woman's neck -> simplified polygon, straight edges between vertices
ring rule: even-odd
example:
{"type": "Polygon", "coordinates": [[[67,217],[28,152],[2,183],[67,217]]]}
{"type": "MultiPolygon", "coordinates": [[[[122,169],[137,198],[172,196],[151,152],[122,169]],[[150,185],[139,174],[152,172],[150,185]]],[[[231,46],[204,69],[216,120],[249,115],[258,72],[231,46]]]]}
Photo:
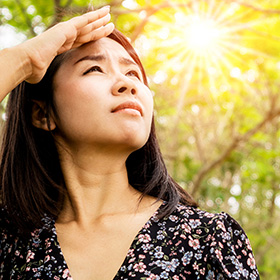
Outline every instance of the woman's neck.
{"type": "Polygon", "coordinates": [[[96,153],[70,153],[65,151],[60,153],[61,165],[67,190],[67,195],[60,215],[57,221],[62,223],[74,221],[82,225],[86,225],[105,215],[113,215],[115,214],[136,211],[138,202],[142,194],[129,185],[126,167],[125,163],[127,156],[122,156],[109,153],[102,154],[96,153]]]}

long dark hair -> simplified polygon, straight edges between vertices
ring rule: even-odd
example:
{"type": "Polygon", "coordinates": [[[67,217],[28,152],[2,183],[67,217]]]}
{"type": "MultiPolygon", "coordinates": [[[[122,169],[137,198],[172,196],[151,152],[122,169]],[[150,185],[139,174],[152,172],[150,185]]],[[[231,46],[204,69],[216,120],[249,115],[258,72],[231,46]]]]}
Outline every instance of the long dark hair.
{"type": "MultiPolygon", "coordinates": [[[[62,207],[66,191],[58,154],[54,139],[51,131],[44,131],[33,126],[31,113],[34,100],[40,100],[44,102],[46,110],[46,117],[48,121],[50,112],[55,112],[53,101],[53,78],[68,53],[64,53],[54,59],[43,79],[37,84],[33,85],[23,82],[11,92],[6,111],[7,118],[4,129],[0,162],[1,190],[1,200],[2,208],[6,208],[9,218],[14,226],[22,232],[28,232],[37,227],[42,226],[42,217],[45,215],[57,218],[62,207]]],[[[160,151],[156,137],[154,120],[152,120],[151,132],[147,143],[128,157],[126,164],[129,182],[132,186],[142,192],[143,196],[147,194],[167,202],[158,216],[162,217],[172,212],[178,202],[192,206],[197,206],[193,199],[169,176],[160,151]]],[[[146,74],[139,58],[134,49],[124,35],[115,29],[108,37],[116,41],[123,46],[139,66],[144,78],[144,83],[148,85],[146,74]]]]}

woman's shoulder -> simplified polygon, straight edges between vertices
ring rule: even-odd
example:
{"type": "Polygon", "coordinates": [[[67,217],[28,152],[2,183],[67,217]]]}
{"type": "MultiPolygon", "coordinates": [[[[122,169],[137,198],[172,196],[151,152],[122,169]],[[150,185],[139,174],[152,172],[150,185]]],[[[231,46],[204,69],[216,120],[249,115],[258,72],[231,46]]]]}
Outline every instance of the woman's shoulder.
{"type": "Polygon", "coordinates": [[[186,234],[189,238],[193,238],[200,239],[200,241],[209,244],[210,247],[219,244],[229,244],[231,241],[237,249],[239,247],[248,251],[252,250],[250,243],[247,236],[245,232],[238,222],[232,217],[228,214],[224,212],[218,213],[211,213],[191,206],[187,206],[180,204],[178,204],[173,212],[169,215],[165,217],[165,219],[172,222],[178,228],[180,227],[186,234]]]}
{"type": "Polygon", "coordinates": [[[227,213],[223,212],[219,213],[211,213],[196,207],[183,205],[179,203],[175,208],[171,214],[165,217],[165,219],[174,220],[178,221],[180,223],[188,223],[194,228],[204,225],[208,228],[212,228],[214,232],[218,228],[225,230],[231,228],[239,230],[243,230],[242,229],[238,222],[232,217],[227,213]]]}
{"type": "Polygon", "coordinates": [[[177,236],[177,241],[181,240],[184,245],[184,251],[194,256],[200,250],[205,257],[204,261],[212,268],[209,271],[209,278],[214,275],[221,273],[228,278],[239,279],[259,279],[257,268],[249,240],[243,229],[235,219],[228,214],[223,212],[219,213],[210,213],[197,208],[178,204],[172,214],[166,217],[167,221],[173,222],[177,236]]]}
{"type": "Polygon", "coordinates": [[[164,217],[165,220],[169,220],[173,221],[177,223],[188,223],[194,227],[192,228],[195,228],[202,225],[202,224],[207,225],[208,229],[209,228],[215,227],[219,220],[220,223],[221,222],[226,223],[229,225],[235,226],[239,226],[239,225],[234,218],[233,218],[228,214],[224,212],[218,213],[214,213],[208,212],[199,208],[191,206],[187,206],[180,203],[178,203],[170,214],[164,217]]]}

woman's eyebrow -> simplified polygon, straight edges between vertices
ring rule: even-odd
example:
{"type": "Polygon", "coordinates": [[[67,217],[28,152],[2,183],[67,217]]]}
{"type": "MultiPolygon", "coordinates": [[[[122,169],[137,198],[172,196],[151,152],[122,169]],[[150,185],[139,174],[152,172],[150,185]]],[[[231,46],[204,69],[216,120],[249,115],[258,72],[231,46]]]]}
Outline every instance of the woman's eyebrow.
{"type": "Polygon", "coordinates": [[[75,62],[74,65],[75,65],[80,62],[86,60],[99,61],[106,60],[106,57],[103,55],[86,55],[88,56],[83,57],[75,62]]]}
{"type": "MultiPolygon", "coordinates": [[[[88,60],[95,61],[103,61],[107,59],[105,55],[101,54],[97,55],[88,55],[81,58],[74,63],[74,65],[82,61],[88,60]]],[[[122,57],[120,58],[119,59],[119,63],[125,65],[137,65],[134,61],[128,58],[122,57]]]]}
{"type": "Polygon", "coordinates": [[[138,66],[133,60],[123,57],[122,56],[119,60],[119,63],[125,65],[134,65],[138,66]]]}

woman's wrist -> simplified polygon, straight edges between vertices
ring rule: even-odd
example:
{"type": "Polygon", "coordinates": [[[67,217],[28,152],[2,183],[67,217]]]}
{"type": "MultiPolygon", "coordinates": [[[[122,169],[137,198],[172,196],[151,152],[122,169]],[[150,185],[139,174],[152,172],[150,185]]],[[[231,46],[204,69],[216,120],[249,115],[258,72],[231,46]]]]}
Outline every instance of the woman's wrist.
{"type": "Polygon", "coordinates": [[[18,80],[17,82],[19,83],[29,78],[32,74],[32,63],[29,55],[27,51],[26,50],[25,43],[23,43],[11,49],[12,52],[14,52],[14,56],[16,57],[18,65],[18,72],[19,74],[17,78],[18,80]]]}
{"type": "Polygon", "coordinates": [[[0,73],[0,82],[1,86],[0,93],[0,101],[14,88],[23,81],[30,75],[31,71],[31,65],[27,54],[24,50],[21,45],[17,45],[17,46],[1,50],[0,55],[0,62],[1,66],[0,73]]]}
{"type": "Polygon", "coordinates": [[[32,69],[30,59],[27,53],[23,47],[22,48],[22,44],[18,45],[10,48],[4,49],[0,52],[2,53],[3,65],[5,65],[5,71],[8,79],[9,80],[5,82],[9,84],[14,87],[15,87],[21,82],[28,78],[31,74],[32,73],[32,69]]]}

